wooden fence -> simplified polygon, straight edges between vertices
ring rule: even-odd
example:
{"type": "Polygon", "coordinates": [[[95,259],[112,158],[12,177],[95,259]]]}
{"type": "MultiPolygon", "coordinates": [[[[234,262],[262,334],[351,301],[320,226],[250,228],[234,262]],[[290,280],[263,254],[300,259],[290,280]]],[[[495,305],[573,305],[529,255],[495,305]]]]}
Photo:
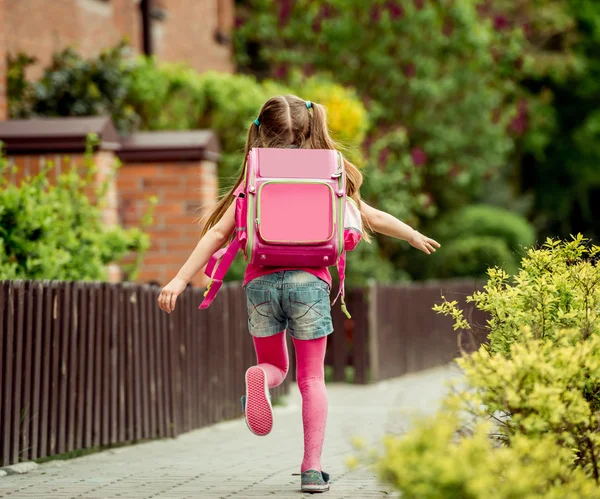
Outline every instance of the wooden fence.
{"type": "MultiPolygon", "coordinates": [[[[204,290],[188,289],[179,299],[175,312],[168,316],[156,307],[158,287],[128,284],[7,281],[0,284],[0,466],[81,449],[160,437],[172,437],[187,431],[241,415],[240,398],[244,391],[244,372],[256,359],[247,324],[246,295],[239,284],[226,285],[210,308],[202,313],[196,311],[204,290]]],[[[393,286],[380,285],[350,291],[346,300],[354,318],[346,320],[337,305],[333,307],[334,334],[329,336],[326,363],[331,366],[334,381],[344,381],[346,368],[352,367],[356,384],[376,381],[447,363],[458,354],[457,335],[452,330],[452,321],[433,312],[431,308],[442,296],[464,303],[464,297],[480,287],[476,283],[464,281],[393,286]]],[[[273,392],[274,397],[286,393],[294,376],[294,351],[290,347],[290,375],[287,381],[273,392]]],[[[467,317],[473,324],[484,324],[486,317],[467,306],[467,317]]],[[[464,347],[471,350],[477,345],[465,341],[464,347]]]]}
{"type": "Polygon", "coordinates": [[[353,319],[346,319],[337,306],[332,311],[336,334],[330,335],[326,363],[333,368],[333,381],[344,381],[347,366],[353,367],[354,383],[366,383],[390,378],[448,363],[460,354],[460,350],[474,351],[485,338],[486,315],[470,304],[465,304],[465,298],[476,290],[482,290],[482,283],[472,280],[462,280],[392,285],[373,284],[370,288],[350,291],[347,301],[353,319]],[[479,333],[478,338],[453,332],[453,321],[432,311],[433,305],[441,302],[442,294],[450,301],[457,300],[465,312],[465,317],[479,333]]]}
{"type": "MultiPolygon", "coordinates": [[[[247,313],[243,291],[239,286],[225,286],[207,313],[197,313],[203,290],[192,289],[183,294],[174,313],[169,316],[156,307],[158,288],[129,284],[42,282],[0,282],[0,466],[92,447],[159,437],[169,437],[225,419],[241,415],[240,397],[244,392],[244,371],[256,360],[251,339],[246,332],[247,313]]],[[[275,396],[283,394],[289,387],[289,381],[274,391],[275,396]]]]}

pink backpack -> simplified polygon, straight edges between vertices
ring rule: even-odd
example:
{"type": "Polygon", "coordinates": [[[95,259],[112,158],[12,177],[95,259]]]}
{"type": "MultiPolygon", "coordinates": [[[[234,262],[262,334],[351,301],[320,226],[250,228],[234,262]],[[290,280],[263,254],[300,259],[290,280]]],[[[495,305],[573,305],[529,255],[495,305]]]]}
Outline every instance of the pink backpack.
{"type": "Polygon", "coordinates": [[[340,290],[334,302],[341,296],[342,310],[349,317],[344,300],[344,289],[346,253],[356,247],[362,236],[362,223],[360,213],[354,201],[346,197],[346,175],[342,155],[334,150],[288,149],[274,149],[254,148],[249,153],[243,191],[239,190],[235,203],[236,229],[228,246],[218,251],[210,260],[205,271],[211,280],[200,309],[208,308],[221,286],[225,275],[240,248],[248,262],[261,266],[278,267],[323,267],[337,265],[340,281],[340,290]]]}

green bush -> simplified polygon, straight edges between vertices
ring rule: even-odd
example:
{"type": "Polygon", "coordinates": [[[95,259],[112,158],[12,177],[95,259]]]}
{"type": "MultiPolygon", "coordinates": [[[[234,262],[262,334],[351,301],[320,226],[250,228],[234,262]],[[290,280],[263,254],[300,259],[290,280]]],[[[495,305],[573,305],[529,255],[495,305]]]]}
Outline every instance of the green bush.
{"type": "Polygon", "coordinates": [[[488,436],[494,430],[490,424],[478,423],[460,438],[455,437],[461,428],[460,420],[452,410],[448,410],[436,418],[419,422],[404,438],[390,437],[386,439],[384,453],[377,458],[377,468],[382,480],[402,492],[402,497],[408,499],[504,499],[541,498],[551,499],[574,498],[600,498],[600,490],[595,482],[579,469],[572,469],[572,452],[558,444],[552,436],[543,436],[534,442],[522,436],[515,437],[509,446],[497,446],[488,436]]]}
{"type": "MultiPolygon", "coordinates": [[[[483,236],[469,236],[463,238],[455,239],[448,243],[443,243],[443,248],[430,257],[425,268],[425,275],[431,278],[476,277],[485,277],[489,266],[501,266],[508,274],[514,274],[518,268],[516,258],[503,239],[497,237],[483,236]]],[[[419,261],[425,263],[424,258],[420,256],[419,261]]]]}
{"type": "Polygon", "coordinates": [[[158,65],[153,60],[147,59],[142,61],[135,67],[129,101],[141,118],[142,127],[149,130],[211,128],[218,133],[223,153],[219,172],[225,186],[229,185],[239,169],[249,128],[264,102],[274,95],[290,93],[296,93],[309,100],[321,103],[328,107],[331,116],[330,125],[333,135],[342,141],[349,149],[353,159],[360,159],[357,151],[364,137],[368,121],[364,107],[352,91],[335,84],[324,78],[305,79],[298,77],[294,88],[281,85],[271,81],[259,82],[252,76],[209,72],[201,74],[183,65],[171,64],[158,65]]]}
{"type": "Polygon", "coordinates": [[[104,51],[94,58],[84,59],[71,47],[54,55],[51,65],[46,69],[42,78],[32,84],[26,84],[24,69],[36,60],[23,54],[9,60],[8,79],[8,90],[9,110],[13,118],[35,116],[76,116],[111,115],[116,127],[123,131],[129,131],[135,128],[138,122],[138,116],[127,101],[131,81],[132,63],[127,57],[129,49],[124,43],[104,51]]]}
{"type": "Polygon", "coordinates": [[[100,186],[95,192],[96,202],[92,202],[86,194],[91,188],[95,167],[88,159],[85,173],[78,172],[75,166],[59,176],[53,185],[49,184],[48,173],[53,166],[49,164],[46,169],[34,177],[29,177],[19,185],[9,184],[6,175],[7,163],[3,158],[0,165],[0,279],[106,280],[107,276],[107,264],[118,263],[124,256],[133,252],[137,257],[133,264],[125,268],[127,277],[134,278],[144,253],[149,246],[148,236],[139,228],[125,230],[120,227],[105,227],[102,221],[101,205],[104,186],[100,186]]]}
{"type": "MultiPolygon", "coordinates": [[[[600,281],[598,261],[600,247],[587,245],[583,237],[579,236],[572,241],[568,242],[549,240],[539,249],[530,249],[522,260],[520,270],[512,282],[505,271],[498,269],[489,269],[489,278],[484,291],[475,293],[467,300],[490,315],[488,326],[489,350],[494,353],[498,352],[508,356],[513,342],[522,342],[524,327],[530,328],[537,339],[553,339],[561,329],[575,329],[581,331],[585,338],[600,334],[600,281]]],[[[457,328],[470,330],[456,304],[445,302],[435,310],[454,316],[457,328]]]]}
{"type": "Polygon", "coordinates": [[[511,275],[517,272],[519,256],[524,252],[524,248],[532,245],[535,240],[535,232],[533,226],[522,216],[499,207],[487,205],[469,205],[443,215],[427,228],[426,232],[442,244],[442,250],[427,259],[422,255],[417,255],[409,260],[407,266],[410,273],[417,278],[485,277],[488,267],[499,266],[511,275]]]}
{"type": "Polygon", "coordinates": [[[438,220],[431,229],[438,239],[444,242],[474,236],[485,236],[500,238],[512,250],[520,250],[525,247],[531,247],[535,242],[535,231],[533,227],[525,218],[518,214],[499,207],[487,205],[470,205],[446,214],[438,220]]]}

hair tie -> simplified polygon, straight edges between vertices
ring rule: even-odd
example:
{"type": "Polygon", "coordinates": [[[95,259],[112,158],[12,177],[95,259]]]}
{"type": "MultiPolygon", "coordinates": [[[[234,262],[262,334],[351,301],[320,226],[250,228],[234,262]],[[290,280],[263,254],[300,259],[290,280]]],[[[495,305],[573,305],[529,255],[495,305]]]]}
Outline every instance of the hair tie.
{"type": "Polygon", "coordinates": [[[311,101],[306,101],[306,104],[305,102],[307,109],[309,109],[313,106],[312,105],[311,101]]]}
{"type": "Polygon", "coordinates": [[[254,121],[254,124],[258,127],[260,126],[260,122],[258,118],[257,117],[254,121]]]}

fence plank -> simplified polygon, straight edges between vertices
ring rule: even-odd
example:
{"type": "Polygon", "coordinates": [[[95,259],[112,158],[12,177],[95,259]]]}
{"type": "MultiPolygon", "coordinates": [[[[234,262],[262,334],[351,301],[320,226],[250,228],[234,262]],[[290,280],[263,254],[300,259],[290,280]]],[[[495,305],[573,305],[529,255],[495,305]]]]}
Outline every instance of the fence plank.
{"type": "MultiPolygon", "coordinates": [[[[176,396],[173,391],[175,382],[174,379],[174,367],[172,363],[172,348],[173,342],[171,338],[171,319],[167,314],[161,311],[160,315],[162,327],[164,332],[162,342],[163,360],[162,358],[163,369],[166,374],[165,381],[165,413],[166,435],[173,437],[177,435],[175,422],[176,414],[175,403],[176,405],[176,396]]],[[[157,306],[155,302],[154,306],[157,306]]]]}
{"type": "Polygon", "coordinates": [[[10,464],[12,461],[11,449],[12,435],[11,416],[12,416],[14,390],[13,383],[13,365],[14,351],[13,353],[15,310],[15,300],[12,281],[5,284],[5,290],[6,296],[4,305],[5,307],[4,321],[6,326],[5,335],[4,368],[4,386],[6,386],[3,402],[3,413],[2,417],[3,431],[3,448],[2,456],[3,464],[10,464]]]}
{"type": "Polygon", "coordinates": [[[50,400],[50,417],[49,432],[48,455],[54,455],[57,453],[58,438],[58,418],[60,410],[59,401],[60,375],[60,369],[61,359],[60,355],[61,337],[61,315],[60,311],[64,300],[64,289],[59,282],[52,281],[50,286],[53,288],[52,315],[52,354],[50,367],[51,371],[50,400]]]}
{"type": "Polygon", "coordinates": [[[76,422],[77,408],[77,381],[80,374],[78,371],[78,361],[82,353],[79,348],[79,336],[80,332],[79,315],[80,310],[78,301],[79,299],[78,293],[79,287],[76,282],[70,285],[71,294],[70,305],[69,311],[70,313],[71,330],[68,336],[69,355],[68,366],[66,372],[68,383],[66,448],[67,453],[75,449],[76,422]]]}
{"type": "Polygon", "coordinates": [[[112,312],[112,294],[110,284],[103,284],[102,286],[104,303],[102,331],[102,353],[103,357],[102,368],[102,434],[101,443],[108,446],[111,442],[111,390],[112,386],[111,351],[112,322],[111,318],[112,312]]]}
{"type": "Polygon", "coordinates": [[[148,313],[148,304],[151,299],[149,296],[150,291],[148,287],[143,287],[140,298],[140,350],[138,354],[141,361],[141,379],[145,380],[141,393],[142,395],[142,415],[143,425],[142,438],[150,438],[151,434],[150,429],[150,378],[148,358],[148,353],[149,345],[147,339],[150,328],[150,317],[148,313]]]}
{"type": "Polygon", "coordinates": [[[22,402],[21,401],[22,408],[21,415],[22,419],[21,430],[21,438],[19,446],[20,451],[19,456],[21,460],[26,461],[30,459],[31,453],[31,426],[33,417],[32,402],[32,388],[34,341],[34,303],[35,299],[34,292],[34,283],[28,281],[24,283],[24,323],[22,336],[24,337],[23,358],[23,367],[21,374],[23,379],[22,402]]]}
{"type": "Polygon", "coordinates": [[[171,316],[165,318],[163,315],[163,320],[167,320],[168,336],[170,338],[168,354],[170,369],[170,378],[171,384],[170,388],[171,398],[171,408],[172,416],[171,428],[172,436],[178,436],[181,432],[181,406],[182,402],[181,379],[181,373],[179,361],[179,332],[175,322],[171,316]]]}
{"type": "Polygon", "coordinates": [[[41,369],[44,374],[42,377],[41,392],[40,417],[39,450],[39,457],[42,458],[48,456],[48,447],[50,416],[50,395],[51,377],[52,337],[52,327],[53,295],[54,291],[49,281],[44,281],[43,286],[43,304],[44,316],[42,334],[43,353],[42,358],[42,367],[41,369]]]}
{"type": "Polygon", "coordinates": [[[11,462],[19,462],[20,433],[22,422],[21,416],[22,412],[21,398],[22,370],[23,340],[25,294],[25,285],[23,281],[15,281],[13,290],[15,322],[14,327],[14,349],[13,356],[14,370],[13,375],[12,426],[11,462]]]}
{"type": "Polygon", "coordinates": [[[155,350],[155,344],[156,330],[158,326],[154,312],[155,301],[154,297],[154,293],[147,295],[148,302],[147,305],[147,312],[150,319],[149,321],[150,325],[147,337],[148,349],[149,382],[150,396],[150,437],[155,438],[157,434],[156,422],[157,406],[156,381],[155,350]]]}
{"type": "Polygon", "coordinates": [[[118,442],[118,407],[119,387],[118,383],[119,367],[118,363],[119,347],[120,342],[119,337],[118,313],[119,309],[119,291],[118,286],[110,284],[108,287],[110,294],[110,306],[111,310],[110,319],[110,329],[109,333],[110,337],[109,361],[110,383],[109,393],[110,401],[110,422],[109,426],[110,434],[110,444],[118,442]]]}
{"type": "Polygon", "coordinates": [[[132,289],[129,301],[133,335],[133,350],[132,354],[133,362],[134,408],[134,439],[141,440],[143,433],[143,402],[142,385],[143,375],[141,358],[142,352],[140,333],[140,308],[143,298],[143,288],[137,287],[132,289]]]}
{"type": "Polygon", "coordinates": [[[185,320],[188,331],[188,336],[190,340],[189,347],[189,358],[191,369],[190,389],[192,397],[190,401],[191,425],[193,429],[199,428],[199,415],[198,411],[200,394],[199,389],[200,375],[198,361],[199,337],[196,327],[197,317],[201,316],[201,311],[195,309],[197,305],[192,288],[188,288],[185,293],[187,302],[185,309],[185,320]]]}
{"type": "Polygon", "coordinates": [[[77,307],[77,369],[77,375],[75,387],[76,399],[75,432],[74,449],[84,449],[85,410],[86,398],[86,386],[87,376],[86,367],[87,363],[91,363],[91,359],[88,358],[88,304],[90,300],[89,291],[89,287],[84,283],[76,283],[77,307]]]}
{"type": "Polygon", "coordinates": [[[97,295],[96,320],[95,337],[96,335],[94,389],[94,425],[93,438],[94,446],[98,446],[105,443],[104,438],[106,432],[104,429],[104,421],[106,421],[106,412],[108,408],[103,394],[104,386],[106,382],[105,375],[104,359],[105,355],[105,325],[106,310],[108,306],[105,295],[105,284],[99,284],[96,289],[97,295]]]}
{"type": "Polygon", "coordinates": [[[155,395],[156,397],[156,435],[162,437],[166,437],[167,433],[165,427],[164,396],[164,384],[163,364],[162,359],[164,355],[162,348],[162,341],[166,334],[165,325],[161,316],[163,313],[157,305],[156,300],[151,305],[151,311],[155,318],[154,343],[154,362],[156,377],[155,395]]]}
{"type": "MultiPolygon", "coordinates": [[[[43,288],[41,282],[33,282],[31,288],[33,291],[33,303],[31,307],[33,315],[33,347],[34,351],[33,355],[32,378],[33,376],[31,416],[32,414],[31,427],[31,439],[30,459],[37,459],[39,456],[39,440],[40,420],[42,416],[40,408],[41,407],[40,392],[42,365],[43,333],[42,334],[43,320],[43,288]]],[[[0,311],[0,317],[2,316],[0,311]]]]}
{"type": "Polygon", "coordinates": [[[135,385],[141,382],[136,383],[135,370],[135,363],[133,317],[135,310],[133,300],[135,301],[135,290],[131,285],[126,283],[124,286],[124,317],[121,319],[124,325],[125,349],[125,362],[126,390],[126,402],[125,406],[126,414],[126,440],[131,441],[136,440],[135,429],[136,420],[135,417],[136,406],[135,389],[135,385]]]}
{"type": "Polygon", "coordinates": [[[66,452],[66,429],[67,431],[66,413],[68,394],[68,380],[67,374],[69,346],[69,340],[71,328],[71,312],[70,308],[71,290],[70,283],[59,283],[61,290],[61,302],[57,310],[57,319],[59,344],[58,375],[58,409],[59,411],[56,432],[56,452],[60,454],[66,452]]]}
{"type": "Polygon", "coordinates": [[[125,304],[126,294],[126,290],[121,286],[115,286],[117,296],[118,310],[116,319],[118,328],[117,331],[118,340],[117,344],[118,374],[117,385],[118,383],[118,394],[117,392],[118,406],[117,441],[122,442],[127,441],[126,406],[126,383],[128,380],[126,368],[126,362],[128,350],[128,342],[126,326],[127,317],[125,304]]]}
{"type": "Polygon", "coordinates": [[[98,315],[99,287],[98,283],[92,283],[88,289],[89,296],[87,325],[88,333],[87,339],[86,372],[85,415],[84,448],[88,448],[96,445],[98,426],[96,422],[95,412],[96,402],[99,401],[99,395],[97,373],[99,369],[98,354],[97,349],[99,345],[98,315]]]}
{"type": "MultiPolygon", "coordinates": [[[[208,352],[210,331],[208,319],[209,315],[207,311],[198,311],[196,318],[196,333],[199,339],[199,348],[197,360],[199,368],[199,426],[204,426],[208,424],[209,418],[209,405],[210,401],[209,394],[209,387],[210,383],[209,378],[208,352]]],[[[194,302],[197,304],[201,303],[203,292],[194,290],[194,302]]]]}

